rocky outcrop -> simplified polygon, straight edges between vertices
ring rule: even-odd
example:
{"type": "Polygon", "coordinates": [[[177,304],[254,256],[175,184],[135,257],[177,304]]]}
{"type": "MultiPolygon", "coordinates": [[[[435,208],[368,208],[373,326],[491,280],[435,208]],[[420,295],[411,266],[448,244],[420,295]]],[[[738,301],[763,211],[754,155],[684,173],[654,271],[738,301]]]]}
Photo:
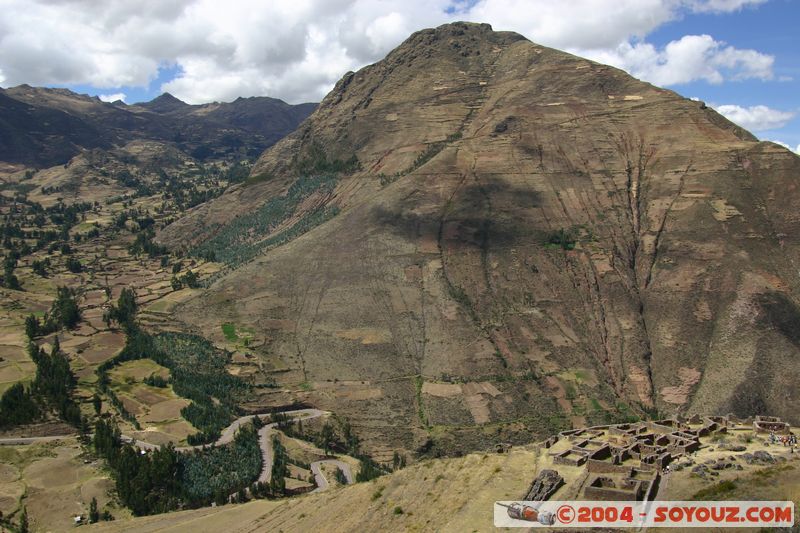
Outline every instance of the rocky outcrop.
{"type": "Polygon", "coordinates": [[[522,500],[527,501],[547,501],[564,483],[563,477],[557,471],[546,469],[541,471],[538,475],[532,482],[522,500]]]}

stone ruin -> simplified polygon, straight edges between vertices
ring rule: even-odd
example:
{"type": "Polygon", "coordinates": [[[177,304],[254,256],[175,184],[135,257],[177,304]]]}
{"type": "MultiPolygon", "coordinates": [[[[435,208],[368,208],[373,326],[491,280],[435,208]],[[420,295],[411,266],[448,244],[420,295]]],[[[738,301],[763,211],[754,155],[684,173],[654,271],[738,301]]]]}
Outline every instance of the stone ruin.
{"type": "MultiPolygon", "coordinates": [[[[744,419],[733,416],[693,416],[688,419],[677,418],[624,424],[598,426],[562,432],[542,443],[542,448],[549,449],[564,441],[570,444],[565,450],[548,452],[553,464],[574,467],[586,467],[589,476],[583,492],[584,498],[592,500],[628,500],[647,501],[655,497],[663,473],[672,462],[700,449],[700,438],[716,433],[747,429],[750,425],[759,432],[789,433],[789,425],[775,417],[758,416],[744,419]]],[[[546,500],[565,482],[555,470],[543,470],[530,486],[525,499],[532,500],[546,500]]]]}
{"type": "Polygon", "coordinates": [[[786,435],[790,433],[790,426],[788,423],[781,421],[779,417],[760,416],[756,416],[753,422],[753,429],[758,433],[770,433],[770,432],[782,435],[786,435]]]}
{"type": "Polygon", "coordinates": [[[531,483],[523,498],[524,501],[547,501],[564,483],[562,476],[555,470],[546,469],[541,471],[537,477],[531,483]]]}

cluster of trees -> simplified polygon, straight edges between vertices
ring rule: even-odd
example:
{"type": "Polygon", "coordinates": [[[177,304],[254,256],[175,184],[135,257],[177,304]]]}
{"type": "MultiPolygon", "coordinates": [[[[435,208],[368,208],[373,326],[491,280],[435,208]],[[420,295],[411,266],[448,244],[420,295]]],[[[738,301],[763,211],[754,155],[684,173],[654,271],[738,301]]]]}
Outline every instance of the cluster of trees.
{"type": "Polygon", "coordinates": [[[200,285],[199,277],[196,273],[189,269],[186,273],[181,276],[173,276],[171,280],[171,286],[173,290],[181,290],[184,286],[190,288],[198,288],[200,285]]]}
{"type": "Polygon", "coordinates": [[[136,325],[135,321],[137,309],[136,296],[135,291],[131,288],[123,288],[119,297],[116,306],[112,305],[110,309],[105,313],[103,318],[105,323],[110,326],[111,322],[115,322],[127,332],[132,330],[136,325]]]}
{"type": "Polygon", "coordinates": [[[137,256],[141,254],[145,254],[152,258],[167,255],[169,252],[167,248],[156,243],[153,240],[155,233],[153,227],[148,227],[138,232],[136,238],[129,248],[129,252],[133,255],[137,256]]]}
{"type": "Polygon", "coordinates": [[[30,423],[38,419],[48,410],[54,410],[60,418],[76,427],[83,427],[86,422],[73,398],[73,393],[76,381],[70,367],[68,358],[60,349],[58,338],[56,336],[50,355],[32,341],[28,345],[28,352],[36,367],[35,378],[28,389],[21,383],[16,383],[6,390],[0,399],[0,429],[30,423]]]}
{"type": "Polygon", "coordinates": [[[26,424],[38,419],[41,413],[38,404],[33,397],[29,389],[26,389],[22,383],[17,382],[4,392],[0,400],[0,428],[6,428],[26,424]]]}
{"type": "Polygon", "coordinates": [[[110,521],[114,519],[110,512],[108,510],[104,510],[101,514],[98,507],[98,503],[95,497],[93,497],[90,503],[90,506],[88,520],[89,523],[96,523],[101,520],[106,521],[110,521]]]}
{"type": "Polygon", "coordinates": [[[239,401],[250,390],[250,386],[244,380],[227,372],[226,368],[230,360],[230,353],[219,350],[206,339],[194,335],[165,332],[154,337],[154,343],[158,353],[154,360],[170,369],[173,389],[178,395],[189,399],[193,402],[183,409],[181,414],[196,427],[200,429],[200,433],[192,438],[192,445],[215,441],[219,436],[221,430],[231,422],[239,412],[237,405],[239,401]]]}
{"type": "MultiPolygon", "coordinates": [[[[11,215],[7,216],[7,222],[0,230],[5,247],[9,249],[26,246],[25,240],[37,240],[36,249],[43,249],[51,242],[60,240],[65,242],[69,240],[69,231],[80,219],[85,217],[84,213],[98,204],[78,203],[67,206],[61,202],[46,209],[39,204],[21,197],[15,199],[17,209],[12,211],[11,215]],[[12,220],[21,221],[34,225],[35,229],[23,230],[19,222],[12,223],[12,220]],[[49,222],[58,229],[40,229],[49,222]],[[16,243],[11,240],[12,238],[19,239],[16,243]]],[[[26,253],[30,253],[29,249],[26,253]]]]}
{"type": "Polygon", "coordinates": [[[9,427],[29,423],[39,418],[48,409],[54,409],[62,419],[76,427],[85,427],[86,422],[73,398],[75,379],[67,357],[61,350],[58,336],[54,337],[50,355],[33,341],[36,337],[57,331],[63,327],[73,328],[80,319],[80,311],[77,304],[75,291],[65,287],[58,287],[56,299],[42,321],[32,314],[25,318],[25,331],[29,339],[28,354],[36,366],[35,378],[28,389],[19,382],[9,388],[0,399],[0,427],[9,427]]]}
{"type": "Polygon", "coordinates": [[[36,395],[57,411],[61,419],[76,427],[80,427],[83,423],[80,408],[73,398],[73,393],[76,382],[75,377],[71,370],[68,357],[60,350],[59,337],[55,337],[50,355],[31,341],[28,348],[29,354],[36,365],[36,375],[31,387],[32,393],[36,395]]]}
{"type": "Polygon", "coordinates": [[[236,162],[225,170],[220,177],[229,183],[227,184],[233,184],[243,182],[246,180],[249,175],[251,167],[241,162],[236,162]]]}
{"type": "Polygon", "coordinates": [[[241,489],[248,487],[257,480],[262,468],[262,458],[256,430],[251,426],[245,426],[238,431],[232,443],[224,446],[214,446],[180,455],[181,468],[180,479],[184,489],[186,503],[190,506],[208,505],[213,501],[226,497],[241,489]]]}
{"type": "Polygon", "coordinates": [[[156,374],[152,374],[143,379],[144,383],[150,386],[161,388],[165,388],[170,384],[168,379],[156,374]]]}
{"type": "Polygon", "coordinates": [[[65,265],[68,271],[74,273],[79,273],[83,271],[83,267],[82,263],[78,259],[73,256],[68,256],[65,262],[65,265]]]}
{"type": "Polygon", "coordinates": [[[112,471],[120,500],[138,516],[164,512],[183,507],[197,507],[210,504],[213,500],[224,504],[232,494],[252,486],[251,494],[272,494],[262,486],[254,485],[263,466],[256,430],[250,426],[241,428],[231,443],[224,446],[204,448],[180,454],[170,445],[143,454],[130,444],[122,442],[120,430],[113,422],[100,419],[96,424],[93,444],[97,454],[106,459],[112,471]]]}
{"type": "Polygon", "coordinates": [[[334,472],[334,477],[336,481],[340,484],[344,485],[347,484],[347,479],[343,471],[342,471],[338,466],[334,472]]]}
{"type": "Polygon", "coordinates": [[[392,467],[380,465],[360,449],[360,440],[354,432],[348,420],[342,417],[334,417],[334,425],[326,421],[318,433],[303,427],[301,420],[295,421],[280,413],[273,415],[273,421],[277,422],[277,428],[289,436],[306,440],[313,443],[320,448],[327,454],[333,451],[351,456],[359,459],[360,467],[356,477],[357,482],[368,481],[392,471],[405,467],[406,459],[395,452],[392,467]]]}
{"type": "Polygon", "coordinates": [[[12,250],[3,258],[3,275],[0,281],[3,287],[14,290],[21,290],[21,285],[18,279],[14,273],[20,254],[17,250],[12,250]]]}
{"type": "Polygon", "coordinates": [[[305,176],[325,174],[352,173],[359,169],[361,165],[355,154],[345,160],[337,158],[331,159],[320,144],[315,142],[308,147],[303,157],[297,157],[293,163],[296,170],[301,176],[305,176]]]}
{"type": "Polygon", "coordinates": [[[47,277],[48,273],[47,270],[51,265],[49,257],[42,260],[33,260],[32,264],[32,268],[33,272],[42,277],[47,277]]]}
{"type": "MultiPolygon", "coordinates": [[[[193,175],[175,176],[170,176],[163,172],[160,178],[159,190],[163,192],[165,198],[169,198],[173,200],[177,209],[182,212],[195,206],[217,197],[224,192],[225,187],[220,185],[219,180],[223,179],[230,184],[234,183],[245,167],[237,163],[228,171],[221,172],[214,166],[207,169],[201,166],[193,175]],[[201,189],[198,185],[203,185],[201,189]]],[[[245,178],[247,172],[245,169],[245,178]]]]}
{"type": "Polygon", "coordinates": [[[334,424],[326,421],[318,433],[303,426],[301,419],[296,421],[281,413],[274,413],[271,418],[277,423],[277,428],[289,436],[309,441],[313,443],[320,448],[327,454],[333,451],[340,453],[357,457],[361,456],[360,440],[353,430],[348,420],[343,417],[334,417],[334,424]]]}
{"type": "Polygon", "coordinates": [[[308,220],[291,233],[284,232],[267,240],[261,239],[294,214],[297,207],[303,200],[312,194],[319,192],[325,194],[331,192],[335,187],[338,180],[335,172],[326,174],[302,175],[290,187],[286,195],[273,198],[254,211],[240,215],[220,230],[211,238],[205,241],[191,251],[194,256],[202,257],[213,251],[216,259],[231,265],[239,265],[249,260],[266,247],[273,246],[307,231],[316,225],[336,214],[335,210],[320,208],[312,215],[305,216],[308,220]]]}
{"type": "Polygon", "coordinates": [[[274,457],[271,470],[270,489],[273,494],[281,496],[285,494],[286,489],[285,484],[285,479],[289,473],[288,469],[289,459],[288,455],[280,439],[277,435],[273,435],[272,440],[272,444],[274,457]]]}
{"type": "Polygon", "coordinates": [[[214,441],[219,437],[221,430],[229,424],[238,413],[238,401],[250,386],[240,378],[227,372],[226,367],[230,359],[230,354],[217,349],[207,340],[194,335],[173,333],[162,333],[153,337],[135,324],[135,294],[123,292],[116,307],[117,315],[121,312],[127,319],[125,346],[119,354],[98,366],[98,385],[123,416],[136,425],[135,418],[127,412],[110,387],[109,370],[122,362],[145,358],[149,358],[170,370],[170,381],[175,393],[192,401],[181,411],[181,415],[201,431],[187,439],[191,445],[203,444],[214,441]]]}
{"type": "Polygon", "coordinates": [[[63,328],[72,329],[77,325],[81,318],[81,312],[77,303],[77,295],[74,289],[66,287],[58,287],[55,301],[52,303],[51,308],[41,321],[36,315],[31,314],[26,317],[25,324],[26,335],[32,340],[39,336],[48,334],[63,328]]]}
{"type": "Polygon", "coordinates": [[[32,251],[44,249],[59,241],[69,242],[69,231],[80,219],[85,217],[84,213],[99,205],[86,202],[73,204],[68,206],[61,202],[45,209],[40,204],[28,200],[23,195],[14,199],[14,207],[6,218],[6,223],[0,227],[0,234],[3,240],[3,245],[7,250],[17,251],[22,255],[29,255],[32,251]],[[34,229],[24,230],[20,224],[20,220],[35,225],[34,229]],[[48,218],[51,225],[56,226],[56,229],[40,229],[48,223],[48,218]],[[36,240],[35,247],[31,248],[27,240],[36,240]]]}
{"type": "Polygon", "coordinates": [[[548,234],[545,245],[555,247],[560,247],[565,250],[570,250],[574,249],[577,241],[575,234],[571,229],[561,228],[548,234]]]}
{"type": "Polygon", "coordinates": [[[119,498],[136,515],[143,515],[159,513],[177,509],[181,501],[181,487],[180,483],[178,454],[172,445],[144,454],[139,453],[132,445],[122,443],[120,429],[112,422],[101,419],[96,422],[93,443],[96,453],[107,460],[108,464],[112,470],[119,498]]]}
{"type": "Polygon", "coordinates": [[[53,225],[60,226],[62,235],[66,233],[83,218],[86,218],[84,213],[91,210],[97,205],[89,202],[80,202],[67,205],[62,202],[58,202],[57,204],[45,209],[45,213],[49,216],[50,221],[53,225]]]}

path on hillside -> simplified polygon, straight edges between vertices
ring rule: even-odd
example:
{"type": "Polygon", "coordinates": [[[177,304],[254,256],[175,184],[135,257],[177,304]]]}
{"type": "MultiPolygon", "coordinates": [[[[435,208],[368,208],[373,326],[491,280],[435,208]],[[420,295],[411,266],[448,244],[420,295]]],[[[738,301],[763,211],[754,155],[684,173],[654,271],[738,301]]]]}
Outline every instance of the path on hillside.
{"type": "MultiPolygon", "coordinates": [[[[236,431],[244,424],[251,421],[255,417],[263,418],[268,417],[272,414],[279,414],[288,416],[292,420],[307,420],[317,418],[329,413],[318,409],[298,409],[273,413],[264,413],[244,416],[237,419],[226,428],[214,444],[218,446],[227,444],[233,441],[236,431]]],[[[271,481],[272,468],[274,460],[274,452],[272,442],[272,438],[275,433],[278,422],[271,422],[258,430],[259,442],[262,454],[262,470],[258,478],[258,482],[267,483],[271,481]]],[[[327,459],[311,463],[310,467],[318,487],[315,492],[326,490],[330,485],[319,467],[324,463],[336,464],[343,472],[349,484],[353,483],[354,479],[349,465],[341,461],[333,459],[327,459]]],[[[123,437],[133,444],[143,449],[159,449],[160,446],[142,441],[123,435],[123,437]]],[[[203,449],[203,445],[176,448],[176,451],[183,453],[198,449],[203,449]]]]}
{"type": "MultiPolygon", "coordinates": [[[[277,423],[272,423],[265,426],[259,430],[259,438],[262,450],[263,464],[263,469],[257,481],[267,483],[271,482],[272,467],[274,460],[274,453],[272,443],[272,437],[276,430],[274,429],[277,423]]],[[[318,461],[312,462],[309,467],[314,475],[317,488],[312,492],[319,492],[327,489],[330,485],[321,470],[321,465],[325,463],[334,464],[342,470],[347,480],[347,484],[352,484],[354,479],[350,465],[339,460],[333,459],[325,459],[318,461]]],[[[305,411],[316,411],[304,419],[316,418],[324,412],[313,410],[307,410],[305,411]]]]}
{"type": "MultiPolygon", "coordinates": [[[[211,445],[220,446],[231,443],[234,439],[236,433],[242,425],[251,421],[254,417],[267,418],[272,415],[279,414],[288,416],[292,421],[313,419],[329,414],[325,411],[311,408],[282,411],[275,413],[262,413],[243,416],[235,420],[221,432],[220,437],[212,444],[177,447],[176,452],[183,453],[198,450],[211,445]]],[[[259,442],[262,455],[262,470],[257,481],[265,483],[270,483],[274,454],[272,443],[272,437],[279,422],[271,422],[258,430],[259,442]]],[[[320,467],[325,463],[334,464],[342,470],[349,485],[354,482],[351,468],[348,464],[336,459],[325,459],[311,463],[310,467],[318,487],[315,492],[326,490],[329,484],[320,467]]],[[[75,435],[66,435],[62,436],[28,437],[0,438],[0,445],[26,445],[38,442],[46,442],[71,437],[75,435]]],[[[123,434],[121,440],[145,450],[158,450],[162,446],[133,438],[123,434]]]]}
{"type": "MultiPolygon", "coordinates": [[[[208,443],[203,445],[199,445],[176,447],[176,452],[183,453],[204,448],[210,446],[219,446],[227,444],[233,441],[236,431],[244,424],[251,421],[255,417],[259,417],[259,419],[267,418],[272,415],[279,414],[290,416],[292,420],[305,419],[313,419],[327,414],[327,412],[316,409],[298,409],[274,413],[270,412],[243,416],[235,420],[221,432],[220,437],[213,443],[208,443]]],[[[156,450],[162,447],[159,445],[136,439],[130,436],[124,434],[120,436],[124,442],[132,444],[146,450],[156,450]]],[[[261,429],[271,428],[277,425],[277,421],[269,424],[261,429]]],[[[259,436],[262,437],[267,433],[259,430],[259,436]]],[[[262,450],[265,449],[262,442],[262,450]]]]}
{"type": "Polygon", "coordinates": [[[0,446],[6,445],[10,446],[19,445],[28,445],[40,442],[47,442],[72,438],[76,438],[75,434],[70,435],[43,436],[35,437],[16,437],[0,438],[0,446]]]}
{"type": "Polygon", "coordinates": [[[321,464],[332,464],[338,467],[343,473],[347,481],[347,484],[353,484],[354,482],[350,465],[339,460],[333,459],[328,459],[314,462],[309,465],[314,476],[318,488],[311,492],[320,492],[329,489],[329,484],[321,469],[321,464]]]}

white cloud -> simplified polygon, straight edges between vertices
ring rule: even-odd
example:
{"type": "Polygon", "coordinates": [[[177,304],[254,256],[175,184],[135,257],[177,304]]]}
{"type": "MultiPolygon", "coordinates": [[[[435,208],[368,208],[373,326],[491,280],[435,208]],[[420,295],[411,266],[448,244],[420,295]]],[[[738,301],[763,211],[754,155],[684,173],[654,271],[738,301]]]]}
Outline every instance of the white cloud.
{"type": "Polygon", "coordinates": [[[719,105],[714,108],[725,117],[748,130],[757,131],[762,131],[779,129],[787,125],[797,114],[792,112],[776,110],[763,105],[758,105],[750,107],[744,107],[737,105],[719,105]]]}
{"type": "Polygon", "coordinates": [[[784,142],[777,140],[771,140],[771,142],[775,143],[800,155],[800,144],[795,148],[794,149],[788,144],[784,142]]]}
{"type": "Polygon", "coordinates": [[[727,79],[738,80],[755,78],[764,80],[773,78],[774,57],[751,50],[738,49],[715,40],[710,35],[688,35],[669,43],[661,50],[646,42],[623,42],[612,50],[589,50],[582,53],[587,57],[622,68],[637,77],[659,85],[675,85],[701,80],[717,85],[727,79]]]}
{"type": "Polygon", "coordinates": [[[689,4],[692,10],[696,12],[725,12],[738,11],[744,7],[753,6],[764,3],[768,0],[690,0],[689,4]]]}
{"type": "Polygon", "coordinates": [[[99,99],[104,102],[114,102],[118,100],[125,102],[126,98],[126,93],[114,93],[112,94],[102,94],[98,95],[99,99]]]}
{"type": "Polygon", "coordinates": [[[587,49],[612,48],[633,37],[642,37],[661,25],[675,18],[678,13],[673,1],[665,0],[573,0],[569,1],[481,0],[467,14],[467,19],[478,22],[489,22],[495,29],[517,31],[539,44],[564,49],[587,49]]]}
{"type": "Polygon", "coordinates": [[[157,77],[160,65],[177,65],[179,74],[162,88],[191,103],[255,95],[271,95],[293,102],[319,100],[344,73],[379,59],[414,31],[457,19],[487,22],[499,30],[514,30],[541,44],[565,49],[625,68],[637,76],[661,84],[676,84],[699,79],[717,83],[727,79],[772,78],[772,57],[753,50],[742,50],[704,35],[685,36],[658,50],[644,38],[666,23],[695,12],[729,12],[760,3],[764,0],[499,0],[294,0],[290,2],[265,2],[261,0],[162,0],[155,2],[72,0],[3,0],[0,15],[0,84],[88,85],[116,92],[124,86],[146,86],[157,77]]]}

